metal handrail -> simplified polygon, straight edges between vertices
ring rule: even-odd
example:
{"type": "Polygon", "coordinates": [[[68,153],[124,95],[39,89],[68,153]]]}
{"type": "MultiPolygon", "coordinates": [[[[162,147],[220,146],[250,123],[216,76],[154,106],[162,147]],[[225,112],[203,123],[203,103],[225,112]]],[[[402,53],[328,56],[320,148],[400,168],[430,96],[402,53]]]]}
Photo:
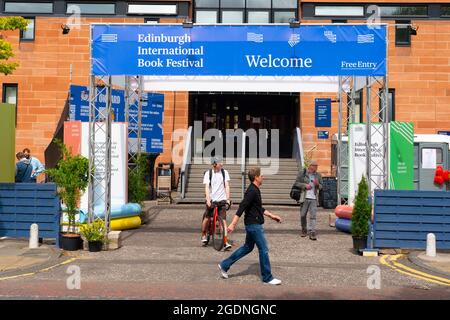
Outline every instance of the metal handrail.
{"type": "Polygon", "coordinates": [[[244,197],[245,183],[246,157],[246,134],[244,131],[242,136],[241,157],[241,180],[242,184],[241,193],[241,198],[243,198],[244,197]]]}
{"type": "Polygon", "coordinates": [[[181,175],[181,198],[183,199],[185,198],[186,186],[187,179],[186,177],[186,173],[188,169],[190,161],[191,156],[192,134],[192,126],[189,126],[187,133],[187,134],[184,147],[183,162],[181,168],[180,177],[181,175]]]}
{"type": "Polygon", "coordinates": [[[303,148],[301,135],[301,131],[299,127],[296,127],[294,132],[294,136],[293,143],[294,143],[293,148],[293,158],[295,158],[296,159],[300,169],[303,168],[304,164],[304,153],[303,148]]]}

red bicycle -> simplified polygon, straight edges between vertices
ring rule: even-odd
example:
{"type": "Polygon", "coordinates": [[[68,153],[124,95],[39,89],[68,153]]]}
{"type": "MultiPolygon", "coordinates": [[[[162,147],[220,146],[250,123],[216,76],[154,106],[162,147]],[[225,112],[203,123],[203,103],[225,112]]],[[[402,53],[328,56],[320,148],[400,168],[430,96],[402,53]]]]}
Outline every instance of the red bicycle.
{"type": "MultiPolygon", "coordinates": [[[[203,246],[207,246],[211,238],[212,240],[213,246],[218,252],[224,247],[225,228],[223,220],[219,214],[219,208],[224,207],[227,212],[231,206],[231,202],[229,203],[226,201],[221,201],[219,202],[212,202],[212,208],[214,208],[213,215],[208,215],[208,223],[206,235],[206,241],[203,246]]],[[[204,219],[207,213],[203,214],[202,223],[204,219]]]]}

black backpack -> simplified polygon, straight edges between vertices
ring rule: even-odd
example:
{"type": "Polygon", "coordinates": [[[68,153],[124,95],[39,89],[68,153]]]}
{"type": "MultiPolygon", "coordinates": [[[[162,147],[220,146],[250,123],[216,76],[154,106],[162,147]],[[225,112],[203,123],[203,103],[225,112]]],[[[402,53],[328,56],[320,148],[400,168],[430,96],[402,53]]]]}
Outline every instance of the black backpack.
{"type": "MultiPolygon", "coordinates": [[[[290,194],[290,198],[296,201],[299,201],[300,199],[301,191],[299,187],[297,187],[295,183],[294,183],[291,189],[290,194]]],[[[306,170],[304,170],[303,173],[304,176],[306,170]]]]}
{"type": "Polygon", "coordinates": [[[295,182],[291,189],[290,194],[290,198],[296,201],[298,201],[300,200],[300,196],[301,192],[299,188],[295,185],[295,182]]]}
{"type": "MultiPolygon", "coordinates": [[[[212,173],[212,169],[209,169],[209,185],[211,188],[212,173]]],[[[224,187],[226,187],[225,180],[225,171],[222,167],[221,171],[223,178],[224,187]]]]}

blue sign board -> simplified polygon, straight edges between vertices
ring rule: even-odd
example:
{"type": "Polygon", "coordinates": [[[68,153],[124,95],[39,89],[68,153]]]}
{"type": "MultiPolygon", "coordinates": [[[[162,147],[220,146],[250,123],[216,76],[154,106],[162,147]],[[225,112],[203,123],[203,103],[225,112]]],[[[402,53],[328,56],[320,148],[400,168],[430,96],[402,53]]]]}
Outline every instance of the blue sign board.
{"type": "Polygon", "coordinates": [[[331,99],[327,98],[316,98],[315,101],[315,127],[331,127],[331,99]]]}
{"type": "Polygon", "coordinates": [[[190,75],[201,76],[358,76],[382,76],[386,74],[386,25],[303,25],[298,28],[291,28],[287,25],[195,25],[191,28],[184,28],[180,25],[124,25],[92,24],[92,46],[91,50],[92,74],[97,75],[133,75],[178,76],[190,75]]]}
{"type": "Polygon", "coordinates": [[[442,135],[446,135],[450,136],[450,131],[438,131],[438,134],[442,135]]]}
{"type": "Polygon", "coordinates": [[[318,139],[328,139],[329,137],[329,131],[318,131],[318,139]]]}
{"type": "MultiPolygon", "coordinates": [[[[162,129],[164,105],[164,95],[156,93],[143,93],[141,138],[142,142],[141,148],[143,152],[152,153],[163,153],[163,129],[162,129]]],[[[69,119],[85,122],[89,122],[89,91],[88,87],[72,85],[70,88],[70,108],[69,119]]],[[[114,121],[121,122],[125,122],[125,94],[123,90],[112,90],[112,107],[114,111],[114,121]]],[[[105,94],[98,94],[96,103],[99,109],[106,107],[106,99],[105,94]]],[[[136,134],[130,133],[129,138],[136,138],[136,134]]],[[[132,117],[134,112],[131,108],[130,112],[132,117]]]]}

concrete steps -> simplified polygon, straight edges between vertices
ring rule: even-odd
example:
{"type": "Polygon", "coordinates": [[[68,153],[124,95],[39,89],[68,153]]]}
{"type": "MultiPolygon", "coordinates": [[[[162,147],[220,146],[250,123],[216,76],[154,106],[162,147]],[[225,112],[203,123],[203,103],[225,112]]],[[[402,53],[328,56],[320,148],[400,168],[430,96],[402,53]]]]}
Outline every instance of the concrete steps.
{"type": "MultiPolygon", "coordinates": [[[[253,166],[259,166],[263,169],[264,180],[261,190],[264,205],[268,204],[281,205],[295,205],[295,201],[289,198],[290,190],[299,170],[297,163],[295,159],[278,159],[278,169],[276,174],[265,174],[264,169],[270,167],[266,159],[258,159],[258,162],[253,159],[247,159],[246,164],[246,170],[253,166]]],[[[208,164],[202,163],[194,159],[191,163],[187,176],[186,194],[184,199],[179,199],[178,203],[205,203],[203,181],[204,173],[212,167],[208,164]]],[[[233,203],[240,203],[242,194],[242,186],[241,163],[241,159],[224,159],[224,168],[229,172],[231,179],[231,196],[233,203]]],[[[245,174],[245,190],[249,183],[247,176],[245,174]]],[[[272,161],[271,165],[274,166],[275,162],[272,161]]]]}

